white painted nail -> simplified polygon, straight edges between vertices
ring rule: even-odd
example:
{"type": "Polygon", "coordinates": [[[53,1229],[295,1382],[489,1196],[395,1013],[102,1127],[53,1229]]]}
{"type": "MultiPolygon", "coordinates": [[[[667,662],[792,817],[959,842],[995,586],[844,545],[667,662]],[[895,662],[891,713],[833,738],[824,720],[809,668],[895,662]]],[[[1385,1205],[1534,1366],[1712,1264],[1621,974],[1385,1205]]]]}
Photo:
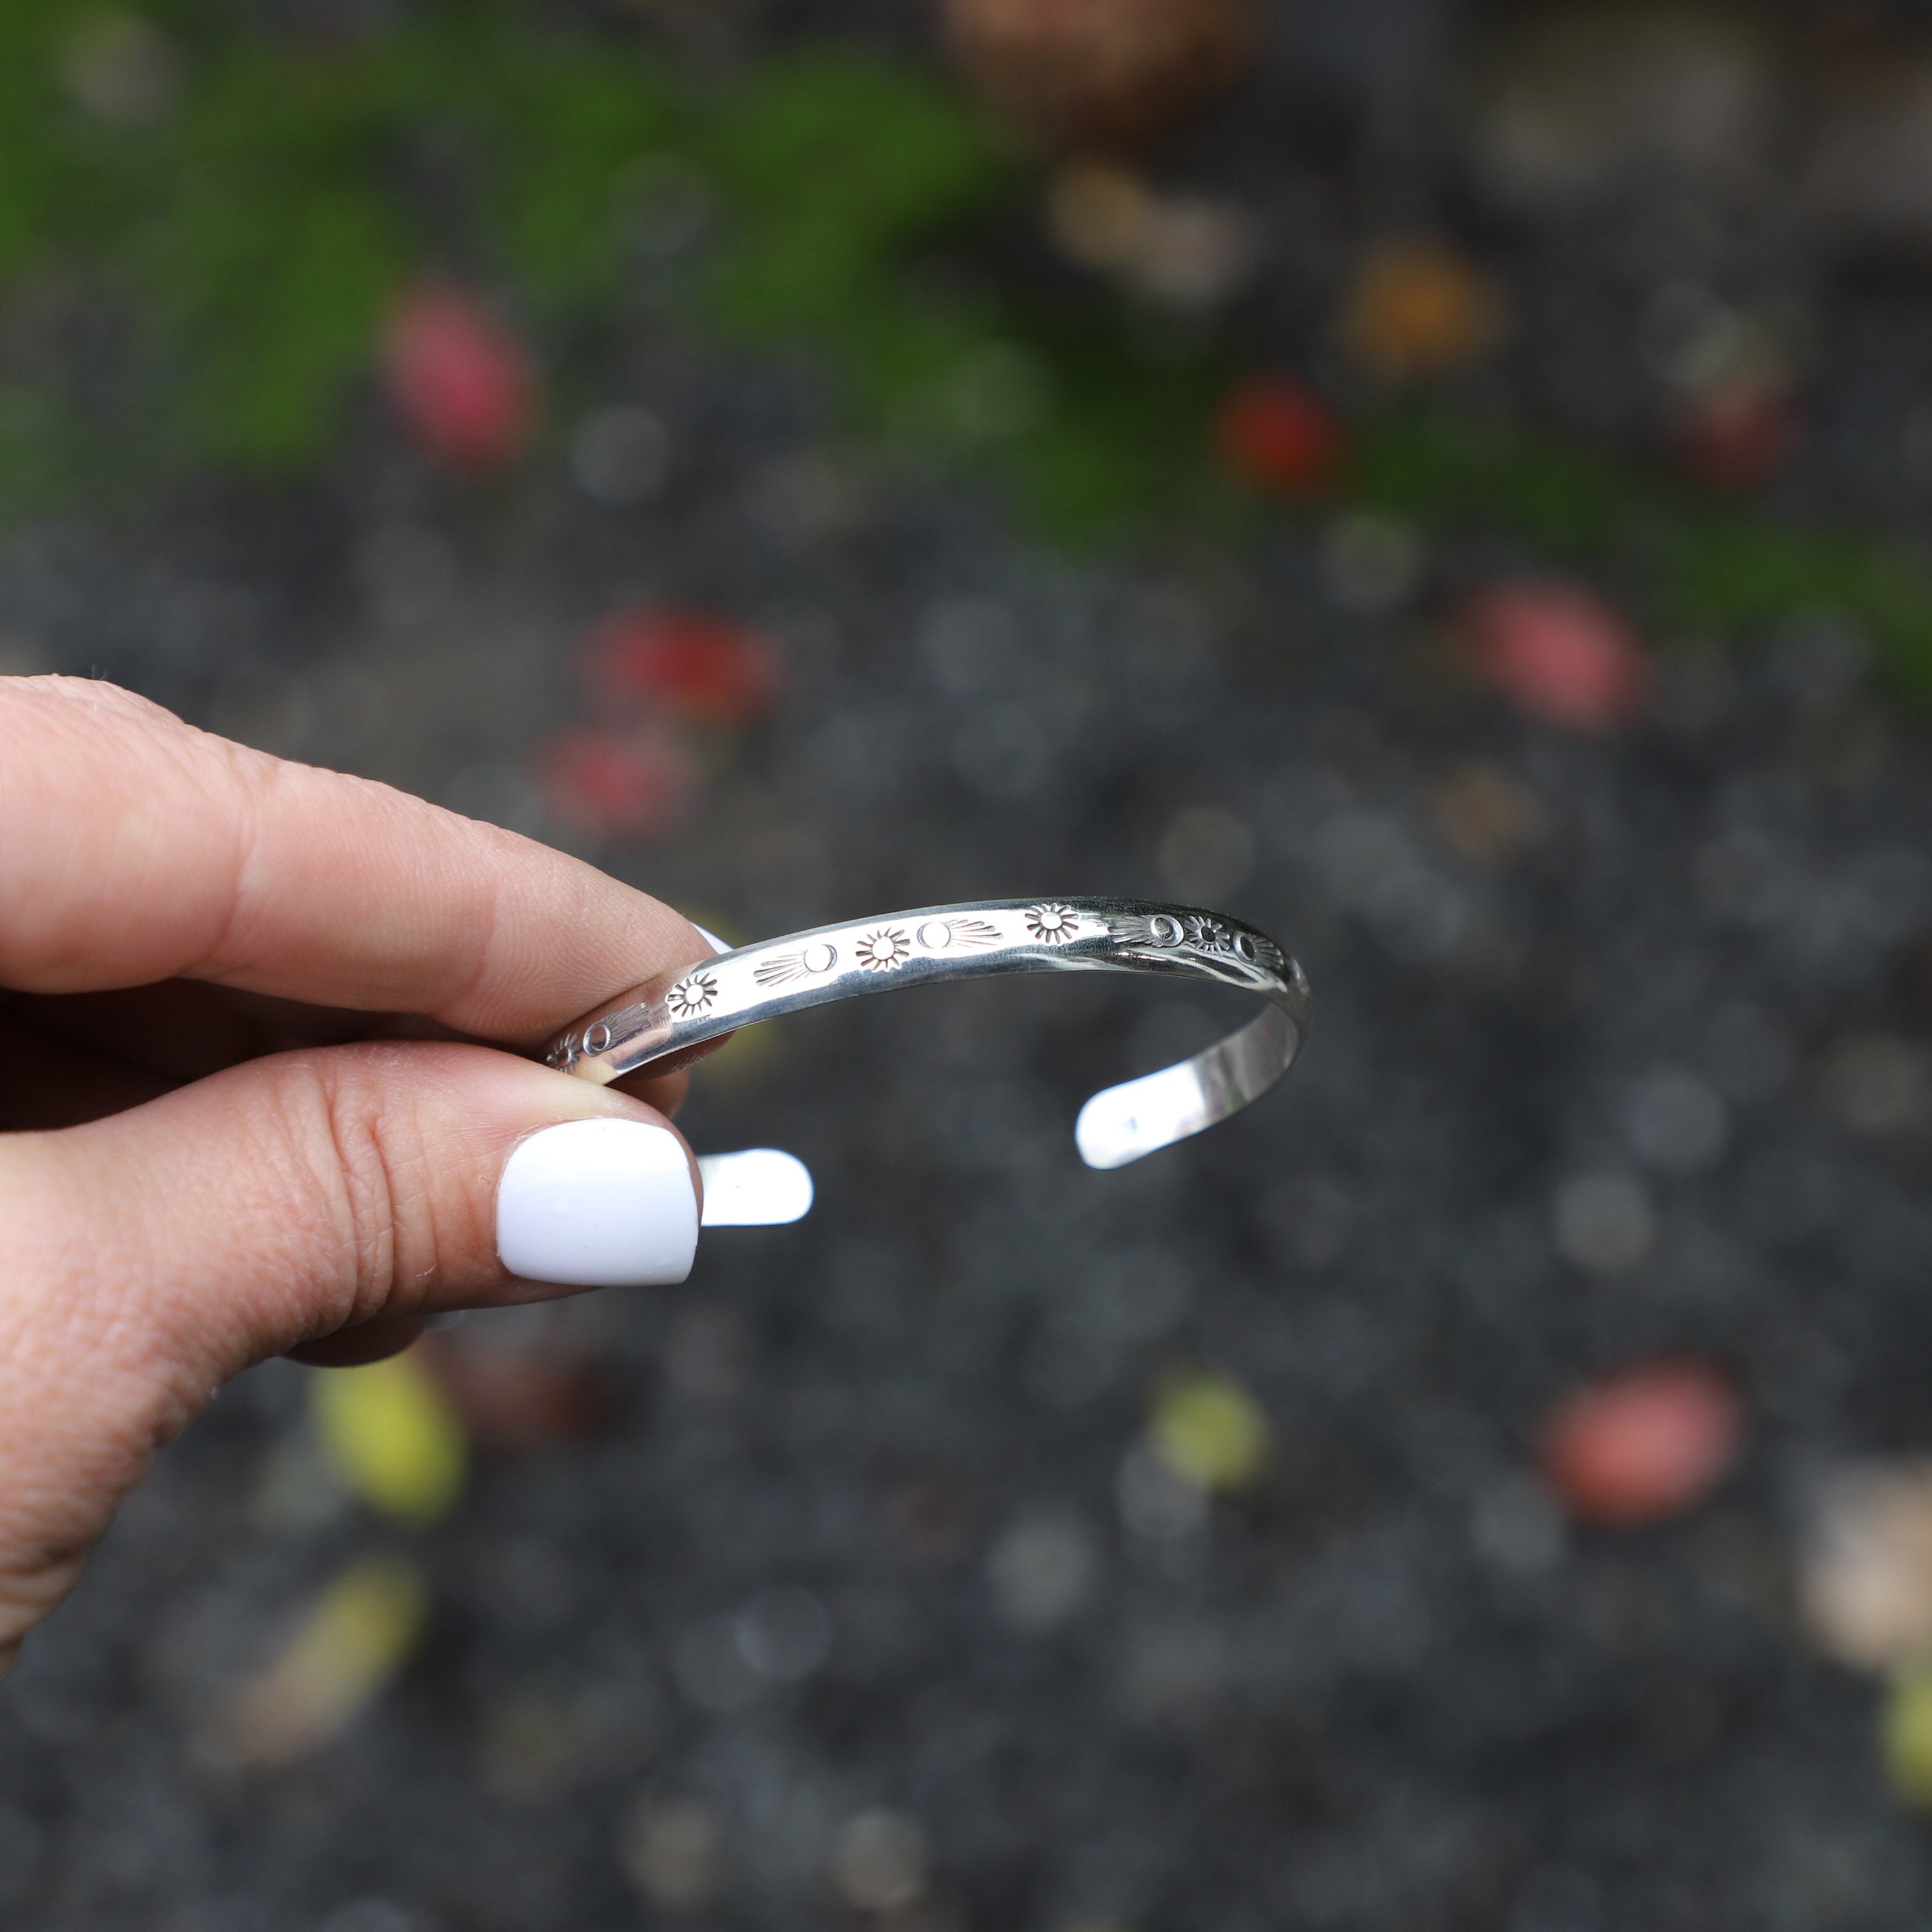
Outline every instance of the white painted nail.
{"type": "Polygon", "coordinates": [[[499,1257],[507,1273],[526,1280],[583,1287],[641,1286],[680,1282],[689,1274],[698,1235],[698,1208],[685,1148],[669,1130],[638,1121],[604,1118],[567,1122],[537,1132],[517,1145],[506,1166],[496,1198],[499,1257]]]}
{"type": "Polygon", "coordinates": [[[698,1164],[704,1185],[703,1223],[705,1227],[783,1225],[799,1220],[810,1211],[814,1197],[814,1180],[806,1164],[790,1154],[777,1149],[758,1148],[699,1156],[698,1164]]]}
{"type": "Polygon", "coordinates": [[[715,954],[721,955],[734,950],[727,942],[707,928],[693,922],[694,928],[712,946],[715,954]]]}

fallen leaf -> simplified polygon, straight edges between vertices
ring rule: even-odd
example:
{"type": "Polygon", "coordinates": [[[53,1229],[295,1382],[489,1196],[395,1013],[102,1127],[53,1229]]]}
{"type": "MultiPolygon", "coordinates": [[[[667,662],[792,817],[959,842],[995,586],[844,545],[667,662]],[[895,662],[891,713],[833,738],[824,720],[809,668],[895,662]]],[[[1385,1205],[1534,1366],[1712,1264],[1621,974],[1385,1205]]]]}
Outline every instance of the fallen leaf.
{"type": "Polygon", "coordinates": [[[458,1336],[430,1335],[419,1345],[428,1364],[470,1433],[484,1446],[510,1450],[532,1450],[594,1439],[608,1425],[612,1409],[611,1388],[596,1363],[574,1352],[550,1346],[526,1347],[467,1342],[458,1336]]]}
{"type": "Polygon", "coordinates": [[[1540,1462],[1545,1478],[1572,1515],[1582,1521],[1630,1528],[1666,1520],[1694,1508],[1718,1486],[1738,1457],[1743,1423],[1742,1406],[1732,1382],[1714,1367],[1695,1360],[1660,1360],[1634,1366],[1576,1391],[1556,1407],[1542,1430],[1540,1462]]]}
{"type": "Polygon", "coordinates": [[[1458,628],[1470,663],[1477,671],[1530,716],[1545,723],[1580,733],[1604,733],[1631,722],[1642,710],[1651,684],[1650,665],[1634,632],[1620,615],[1586,590],[1560,582],[1528,582],[1496,586],[1480,594],[1466,607],[1458,628]]]}
{"type": "Polygon", "coordinates": [[[466,1474],[467,1450],[464,1430],[451,1402],[422,1358],[412,1350],[382,1360],[350,1369],[314,1370],[310,1382],[311,1412],[325,1455],[350,1488],[373,1508],[406,1527],[424,1526],[448,1513],[461,1493],[466,1474]]]}
{"type": "Polygon", "coordinates": [[[1820,1486],[1807,1523],[1799,1574],[1799,1603],[1809,1629],[1826,1653],[1856,1667],[1881,1670],[1932,1657],[1932,1460],[1921,1458],[1898,1462],[1857,1465],[1839,1470],[1820,1486]]]}
{"type": "Polygon", "coordinates": [[[608,703],[646,700],[698,722],[732,728],[748,725],[770,711],[778,694],[781,680],[776,654],[764,638],[744,625],[709,613],[673,609],[622,612],[608,620],[595,634],[588,656],[589,681],[597,695],[608,703]]]}
{"type": "Polygon", "coordinates": [[[326,1587],[279,1654],[243,1691],[220,1726],[218,1742],[223,1754],[239,1764],[268,1768],[290,1763],[322,1747],[345,1730],[410,1655],[428,1618],[428,1592],[416,1568],[398,1556],[370,1556],[354,1562],[326,1587]]]}
{"type": "Polygon", "coordinates": [[[1798,448],[1801,427],[1796,407],[1788,393],[1750,385],[1691,398],[1681,406],[1672,429],[1671,442],[1679,464],[1690,476],[1716,490],[1745,491],[1766,484],[1786,470],[1798,448]]]}
{"type": "Polygon", "coordinates": [[[402,420],[417,440],[434,456],[457,468],[478,471],[500,470],[521,452],[533,434],[538,413],[538,382],[533,364],[520,339],[472,295],[454,285],[438,282],[422,285],[406,294],[387,319],[382,337],[382,358],[388,394],[402,420]]]}
{"type": "Polygon", "coordinates": [[[1317,498],[1333,486],[1342,467],[1346,452],[1345,430],[1336,415],[1306,386],[1286,376],[1262,376],[1250,378],[1233,389],[1222,404],[1215,423],[1215,442],[1222,461],[1235,476],[1252,487],[1299,501],[1317,498]]]}
{"type": "Polygon", "coordinates": [[[1253,18],[1240,0],[943,0],[946,38],[955,61],[969,81],[997,110],[1040,140],[1082,146],[1114,146],[1139,142],[1170,124],[1231,80],[1246,62],[1254,44],[1253,18]]]}
{"type": "Polygon", "coordinates": [[[1922,1662],[1898,1671],[1888,1682],[1880,1716],[1881,1748],[1887,1782],[1895,1798],[1913,1808],[1932,1808],[1932,1664],[1922,1662]]]}
{"type": "Polygon", "coordinates": [[[1156,200],[1143,177],[1129,168],[1089,159],[1075,161],[1057,171],[1047,187],[1046,212],[1049,234],[1064,255],[1084,267],[1110,272],[1130,271],[1144,256],[1154,216],[1156,200]]]}
{"type": "Polygon", "coordinates": [[[1404,382],[1454,374],[1480,360],[1497,346],[1504,332],[1505,302],[1497,281],[1458,248],[1432,237],[1395,238],[1370,248],[1358,265],[1342,305],[1339,330],[1344,349],[1358,366],[1382,381],[1404,382]]]}
{"type": "Polygon", "coordinates": [[[1251,1394],[1234,1378],[1214,1371],[1194,1371],[1172,1378],[1156,1392],[1150,1427],[1150,1437],[1158,1458],[1174,1474],[1206,1491],[1234,1491],[1251,1485],[1266,1463],[1270,1432],[1266,1415],[1251,1394]]]}

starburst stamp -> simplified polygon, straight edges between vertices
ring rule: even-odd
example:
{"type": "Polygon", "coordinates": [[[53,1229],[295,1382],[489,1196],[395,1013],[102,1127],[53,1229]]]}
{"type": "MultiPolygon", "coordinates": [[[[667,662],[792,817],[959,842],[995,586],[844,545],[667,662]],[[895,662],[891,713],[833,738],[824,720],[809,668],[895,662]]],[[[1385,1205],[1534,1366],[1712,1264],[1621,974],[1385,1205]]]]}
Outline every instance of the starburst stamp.
{"type": "Polygon", "coordinates": [[[910,954],[911,946],[905,933],[898,928],[883,928],[870,933],[856,943],[853,956],[861,967],[872,971],[886,971],[899,966],[910,954]]]}
{"type": "Polygon", "coordinates": [[[693,1018],[708,1012],[717,1000],[718,988],[716,976],[709,973],[689,974],[672,986],[664,996],[667,1010],[676,1018],[693,1018]]]}
{"type": "Polygon", "coordinates": [[[1063,904],[1049,902],[1033,906],[1025,914],[1027,928],[1036,942],[1052,946],[1068,944],[1077,935],[1078,918],[1072,908],[1063,904]]]}

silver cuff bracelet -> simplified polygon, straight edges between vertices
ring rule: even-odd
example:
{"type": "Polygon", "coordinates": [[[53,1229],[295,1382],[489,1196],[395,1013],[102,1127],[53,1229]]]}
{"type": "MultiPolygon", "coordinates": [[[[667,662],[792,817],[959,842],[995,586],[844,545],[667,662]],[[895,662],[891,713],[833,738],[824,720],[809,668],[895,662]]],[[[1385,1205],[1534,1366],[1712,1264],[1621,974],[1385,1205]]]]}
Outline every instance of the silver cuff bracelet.
{"type": "Polygon", "coordinates": [[[604,1084],[743,1026],[848,998],[938,980],[1036,971],[1115,971],[1202,978],[1258,994],[1269,1004],[1240,1029],[1180,1064],[1100,1091],[1081,1108],[1075,1135],[1081,1157],[1095,1168],[1118,1168],[1219,1123],[1259,1097],[1283,1076],[1301,1048],[1307,1024],[1309,988],[1300,966],[1262,932],[1228,916],[1163,903],[1107,898],[989,901],[926,908],[814,929],[728,951],[692,967],[660,992],[648,982],[575,1022],[547,1048],[550,1066],[604,1084]]]}

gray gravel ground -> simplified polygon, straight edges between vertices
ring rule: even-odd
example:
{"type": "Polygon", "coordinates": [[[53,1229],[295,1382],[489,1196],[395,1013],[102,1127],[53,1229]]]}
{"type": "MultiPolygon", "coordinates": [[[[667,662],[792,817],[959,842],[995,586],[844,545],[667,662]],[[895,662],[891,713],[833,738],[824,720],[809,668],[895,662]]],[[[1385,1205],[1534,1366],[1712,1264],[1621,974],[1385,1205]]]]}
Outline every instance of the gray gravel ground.
{"type": "Polygon", "coordinates": [[[1288,1086],[1236,1124],[1121,1173],[1083,1170],[1070,1130],[1087,1090],[1204,1039],[1220,1012],[1133,983],[987,985],[836,1008],[740,1043],[700,1079],[686,1123],[700,1149],[772,1142],[810,1161],[820,1205],[800,1227],[710,1235],[688,1286],[472,1318],[464,1332],[597,1352],[621,1396],[610,1430],[584,1445],[484,1460],[461,1509],[415,1544],[435,1592],[429,1641],[372,1712],[326,1751],[284,1772],[237,1775],[207,1753],[208,1714],[344,1558],[386,1535],[314,1474],[298,1370],[272,1364],[238,1382],[173,1450],[0,1696],[0,1914],[34,1932],[608,1932],[616,1928],[1064,1928],[1903,1932],[1932,1916],[1924,1835],[1880,1788],[1870,1687],[1811,1654],[1791,1609],[1793,1531],[1811,1484],[1840,1457],[1932,1438],[1932,1125],[1924,1092],[1932,964],[1932,795],[1923,732],[1873,698],[1856,638],[1800,622],[1737,660],[1676,650],[1653,718],[1614,741],[1577,741],[1522,722],[1453,675],[1427,644],[1430,586],[1481,560],[1442,556],[1414,592],[1336,579],[1333,530],[1288,529],[1243,556],[1163,550],[1086,564],[1042,556],[975,498],[844,449],[802,385],[646,341],[610,391],[660,414],[674,454],[662,494],[623,510],[589,500],[560,456],[480,499],[372,446],[319,498],[188,502],[123,527],[42,530],[0,554],[0,608],[16,660],[102,670],[252,742],[370,774],[560,841],[526,773],[538,735],[586,715],[568,666],[589,620],[639,597],[729,609],[780,643],[790,689],[662,844],[591,851],[620,874],[746,938],[885,908],[1026,891],[1170,893],[1228,904],[1294,946],[1316,988],[1315,1034],[1288,1086]],[[1624,1536],[1570,1530],[1528,1472],[1532,1431],[1551,1402],[1596,1369],[1682,1347],[1732,1364],[1750,1406],[1747,1460],[1715,1502],[1670,1529],[1624,1536]],[[1192,1362],[1243,1380],[1276,1432],[1265,1480],[1195,1518],[1150,1487],[1140,1442],[1159,1376],[1192,1362]],[[1470,832],[1471,784],[1510,801],[1501,837],[1470,832]]]}

